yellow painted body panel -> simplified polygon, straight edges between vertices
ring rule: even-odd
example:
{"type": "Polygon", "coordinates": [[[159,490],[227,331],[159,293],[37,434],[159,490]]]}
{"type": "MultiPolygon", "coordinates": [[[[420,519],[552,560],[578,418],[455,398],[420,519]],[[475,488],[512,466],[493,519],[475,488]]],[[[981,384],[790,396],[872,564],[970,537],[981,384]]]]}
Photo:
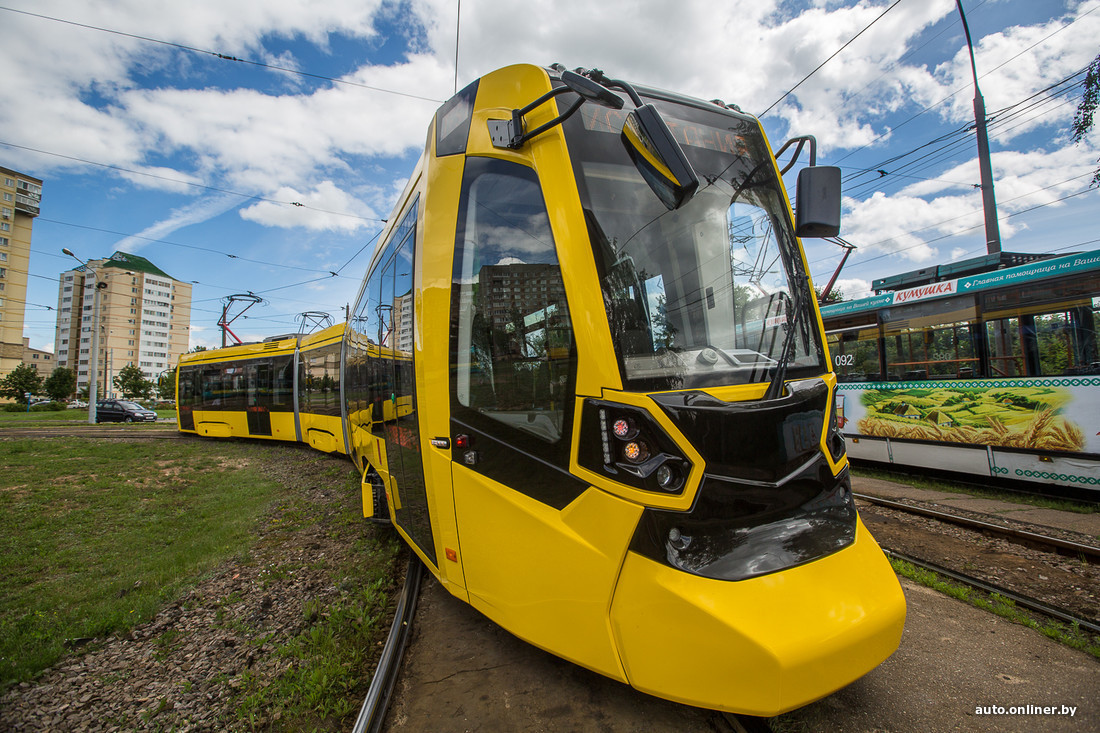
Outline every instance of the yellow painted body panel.
{"type": "Polygon", "coordinates": [[[298,342],[294,337],[277,341],[245,344],[184,354],[179,357],[179,365],[191,366],[206,363],[216,363],[225,361],[238,360],[274,355],[285,355],[293,353],[298,342]]]}
{"type": "Polygon", "coordinates": [[[429,133],[430,148],[424,169],[414,275],[415,309],[415,367],[421,451],[426,491],[437,555],[435,559],[436,576],[448,591],[464,601],[468,600],[451,477],[451,451],[431,446],[431,438],[450,436],[449,343],[453,254],[464,159],[461,155],[434,157],[434,128],[429,133]],[[454,551],[456,560],[447,559],[446,550],[454,551]]]}
{"type": "Polygon", "coordinates": [[[470,604],[521,639],[622,682],[626,680],[611,634],[609,614],[614,587],[626,548],[641,513],[640,507],[591,488],[561,512],[455,464],[455,498],[470,604]]]}
{"type": "Polygon", "coordinates": [[[297,442],[293,412],[271,412],[270,416],[272,435],[255,435],[249,432],[247,414],[244,410],[201,410],[195,409],[193,413],[197,434],[209,437],[234,437],[297,442]]]}
{"type": "MultiPolygon", "coordinates": [[[[335,422],[333,429],[337,431],[321,429],[316,427],[312,427],[304,431],[306,442],[313,448],[324,453],[342,452],[342,434],[338,432],[341,428],[340,419],[327,416],[315,416],[319,418],[326,418],[335,422]]],[[[317,423],[323,421],[318,418],[317,423]]]]}
{"type": "Polygon", "coordinates": [[[827,557],[788,570],[738,582],[716,581],[682,572],[631,553],[624,564],[612,607],[612,622],[630,683],[640,690],[688,704],[767,717],[808,704],[856,680],[885,660],[899,645],[905,618],[905,601],[898,580],[881,551],[860,520],[855,544],[827,557]]]}

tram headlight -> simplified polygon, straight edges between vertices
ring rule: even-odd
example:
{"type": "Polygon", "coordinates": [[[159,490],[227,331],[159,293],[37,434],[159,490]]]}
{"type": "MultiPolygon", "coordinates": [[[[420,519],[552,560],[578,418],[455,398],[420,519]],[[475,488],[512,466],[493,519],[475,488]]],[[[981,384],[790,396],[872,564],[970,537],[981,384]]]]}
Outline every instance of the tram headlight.
{"type": "Polygon", "coordinates": [[[679,447],[648,412],[637,407],[587,398],[582,409],[581,430],[578,459],[580,465],[631,487],[648,491],[673,494],[683,491],[692,466],[679,447]]]}
{"type": "Polygon", "coordinates": [[[658,485],[663,489],[667,491],[673,491],[680,487],[681,480],[678,471],[668,463],[663,463],[657,470],[655,475],[658,485]]]}

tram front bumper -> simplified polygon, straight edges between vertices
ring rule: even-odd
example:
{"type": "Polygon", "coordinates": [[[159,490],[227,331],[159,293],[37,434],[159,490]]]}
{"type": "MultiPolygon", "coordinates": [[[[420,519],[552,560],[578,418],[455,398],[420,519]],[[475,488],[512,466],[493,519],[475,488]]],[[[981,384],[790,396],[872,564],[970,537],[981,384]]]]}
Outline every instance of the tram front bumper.
{"type": "Polygon", "coordinates": [[[858,523],[855,543],[840,551],[811,563],[756,578],[736,582],[705,579],[628,552],[616,590],[611,613],[612,629],[630,685],[644,692],[696,706],[767,717],[806,705],[847,685],[876,667],[898,648],[905,619],[905,600],[894,571],[865,527],[858,523]]]}

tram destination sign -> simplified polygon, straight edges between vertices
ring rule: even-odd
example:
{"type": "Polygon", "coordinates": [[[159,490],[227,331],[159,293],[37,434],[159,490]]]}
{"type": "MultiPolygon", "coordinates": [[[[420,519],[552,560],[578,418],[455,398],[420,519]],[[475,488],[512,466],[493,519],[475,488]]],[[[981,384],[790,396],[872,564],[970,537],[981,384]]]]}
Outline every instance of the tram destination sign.
{"type": "Polygon", "coordinates": [[[1017,285],[1044,279],[1100,269],[1100,249],[1085,253],[1061,257],[952,280],[928,284],[904,290],[895,291],[857,300],[832,304],[821,308],[822,318],[838,316],[860,311],[878,309],[891,306],[995,288],[1010,285],[1017,285]]]}

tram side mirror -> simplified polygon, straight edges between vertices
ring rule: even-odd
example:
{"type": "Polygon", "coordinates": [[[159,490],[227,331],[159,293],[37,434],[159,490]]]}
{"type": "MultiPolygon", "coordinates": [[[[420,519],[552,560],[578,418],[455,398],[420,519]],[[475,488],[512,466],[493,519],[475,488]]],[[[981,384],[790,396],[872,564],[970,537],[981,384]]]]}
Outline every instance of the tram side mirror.
{"type": "Polygon", "coordinates": [[[812,166],[801,169],[798,176],[796,191],[796,237],[831,237],[839,235],[841,220],[841,175],[839,167],[829,166],[812,166]]]}
{"type": "Polygon", "coordinates": [[[603,106],[618,110],[622,108],[624,103],[621,97],[606,87],[580,74],[566,70],[560,74],[561,81],[571,90],[575,92],[587,101],[593,102],[603,106]]]}
{"type": "Polygon", "coordinates": [[[652,104],[646,104],[638,107],[629,113],[624,124],[621,138],[634,164],[650,187],[669,210],[678,209],[693,197],[699,186],[699,180],[686,156],[665,122],[652,104]]]}

